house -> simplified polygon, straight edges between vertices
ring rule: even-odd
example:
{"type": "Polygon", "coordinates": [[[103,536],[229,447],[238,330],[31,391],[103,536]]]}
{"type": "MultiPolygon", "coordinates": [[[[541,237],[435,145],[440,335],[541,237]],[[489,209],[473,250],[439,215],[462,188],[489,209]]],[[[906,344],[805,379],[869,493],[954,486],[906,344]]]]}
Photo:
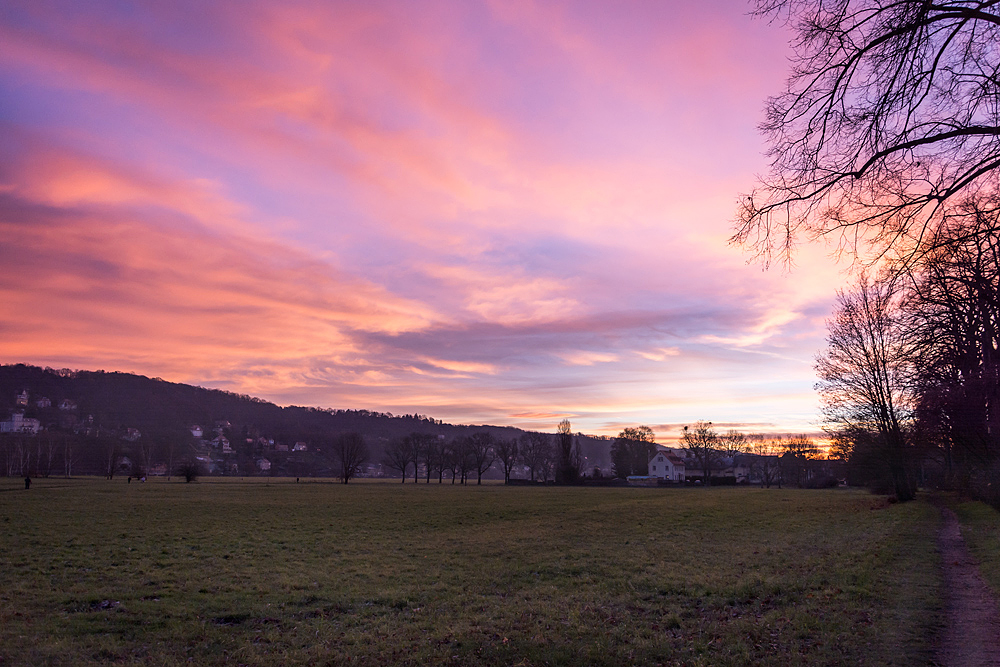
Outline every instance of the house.
{"type": "Polygon", "coordinates": [[[306,443],[301,441],[294,444],[292,451],[308,451],[308,447],[306,443]]]}
{"type": "Polygon", "coordinates": [[[275,451],[286,452],[288,451],[288,445],[286,444],[282,444],[278,443],[280,444],[275,444],[274,447],[275,451]]]}
{"type": "Polygon", "coordinates": [[[59,409],[65,411],[74,411],[78,408],[76,402],[69,399],[63,399],[58,406],[59,409]]]}
{"type": "Polygon", "coordinates": [[[668,449],[664,448],[656,451],[648,462],[648,476],[657,478],[659,480],[674,482],[684,482],[685,478],[685,461],[668,449]]]}
{"type": "Polygon", "coordinates": [[[39,397],[35,402],[36,407],[41,408],[47,408],[51,407],[51,400],[46,397],[39,397]]]}
{"type": "Polygon", "coordinates": [[[34,435],[38,433],[40,429],[40,421],[32,418],[25,418],[23,412],[19,413],[14,413],[9,420],[0,423],[0,433],[16,433],[34,435]]]}
{"type": "Polygon", "coordinates": [[[195,424],[190,427],[191,433],[194,438],[199,438],[199,439],[203,437],[203,431],[200,425],[195,424]]]}
{"type": "Polygon", "coordinates": [[[27,407],[29,399],[29,394],[27,388],[17,395],[16,402],[17,407],[27,407]]]}
{"type": "Polygon", "coordinates": [[[271,462],[265,458],[261,458],[256,461],[257,468],[262,472],[266,472],[270,471],[271,467],[271,462]]]}

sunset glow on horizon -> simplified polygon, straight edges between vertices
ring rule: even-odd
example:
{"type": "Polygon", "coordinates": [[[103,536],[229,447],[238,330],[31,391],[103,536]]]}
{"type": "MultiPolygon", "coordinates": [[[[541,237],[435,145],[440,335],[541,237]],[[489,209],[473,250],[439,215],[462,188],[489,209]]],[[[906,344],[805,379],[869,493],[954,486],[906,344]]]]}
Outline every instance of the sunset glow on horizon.
{"type": "Polygon", "coordinates": [[[788,33],[751,16],[741,0],[696,3],[498,2],[344,2],[148,3],[7,2],[0,10],[0,186],[2,342],[0,362],[128,372],[258,396],[276,403],[423,414],[452,423],[497,424],[551,432],[563,418],[585,433],[613,435],[626,426],[649,424],[664,441],[697,419],[756,432],[816,432],[819,417],[812,365],[845,267],[835,264],[821,245],[803,246],[792,271],[747,264],[748,254],[727,244],[737,198],[767,166],[757,129],[766,96],[778,92],[787,74],[788,33]]]}

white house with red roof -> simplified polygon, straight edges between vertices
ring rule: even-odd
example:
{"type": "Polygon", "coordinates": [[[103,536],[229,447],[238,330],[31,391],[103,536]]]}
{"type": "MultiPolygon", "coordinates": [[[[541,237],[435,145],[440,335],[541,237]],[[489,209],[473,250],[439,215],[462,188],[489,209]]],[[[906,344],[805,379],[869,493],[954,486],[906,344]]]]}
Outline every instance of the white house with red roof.
{"type": "Polygon", "coordinates": [[[648,463],[648,476],[671,482],[683,482],[685,478],[685,464],[683,459],[668,448],[659,448],[653,455],[648,463]]]}

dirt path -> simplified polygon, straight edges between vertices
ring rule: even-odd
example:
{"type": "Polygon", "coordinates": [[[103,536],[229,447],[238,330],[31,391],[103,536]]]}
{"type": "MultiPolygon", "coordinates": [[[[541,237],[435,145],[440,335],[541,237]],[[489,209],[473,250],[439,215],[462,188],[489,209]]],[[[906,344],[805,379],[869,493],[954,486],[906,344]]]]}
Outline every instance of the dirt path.
{"type": "Polygon", "coordinates": [[[944,523],[937,540],[942,557],[946,600],[946,626],[937,655],[937,663],[946,667],[971,667],[1000,666],[1000,616],[996,599],[980,575],[977,565],[971,556],[961,535],[958,518],[954,512],[947,508],[942,508],[944,523]]]}

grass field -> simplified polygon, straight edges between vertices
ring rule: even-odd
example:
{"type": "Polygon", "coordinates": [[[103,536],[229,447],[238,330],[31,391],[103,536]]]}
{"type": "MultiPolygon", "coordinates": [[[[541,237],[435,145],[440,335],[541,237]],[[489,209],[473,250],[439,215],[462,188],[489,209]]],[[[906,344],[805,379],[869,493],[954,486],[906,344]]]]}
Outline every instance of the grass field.
{"type": "Polygon", "coordinates": [[[867,493],[843,490],[548,488],[316,482],[202,480],[197,483],[40,479],[26,492],[19,480],[0,479],[0,664],[173,664],[738,665],[906,665],[926,663],[939,617],[940,584],[933,541],[939,513],[925,501],[893,505],[867,493]]]}
{"type": "Polygon", "coordinates": [[[961,502],[956,501],[952,505],[958,516],[962,527],[962,535],[979,567],[981,574],[996,595],[1000,597],[1000,522],[997,511],[984,503],[967,501],[961,502]]]}

